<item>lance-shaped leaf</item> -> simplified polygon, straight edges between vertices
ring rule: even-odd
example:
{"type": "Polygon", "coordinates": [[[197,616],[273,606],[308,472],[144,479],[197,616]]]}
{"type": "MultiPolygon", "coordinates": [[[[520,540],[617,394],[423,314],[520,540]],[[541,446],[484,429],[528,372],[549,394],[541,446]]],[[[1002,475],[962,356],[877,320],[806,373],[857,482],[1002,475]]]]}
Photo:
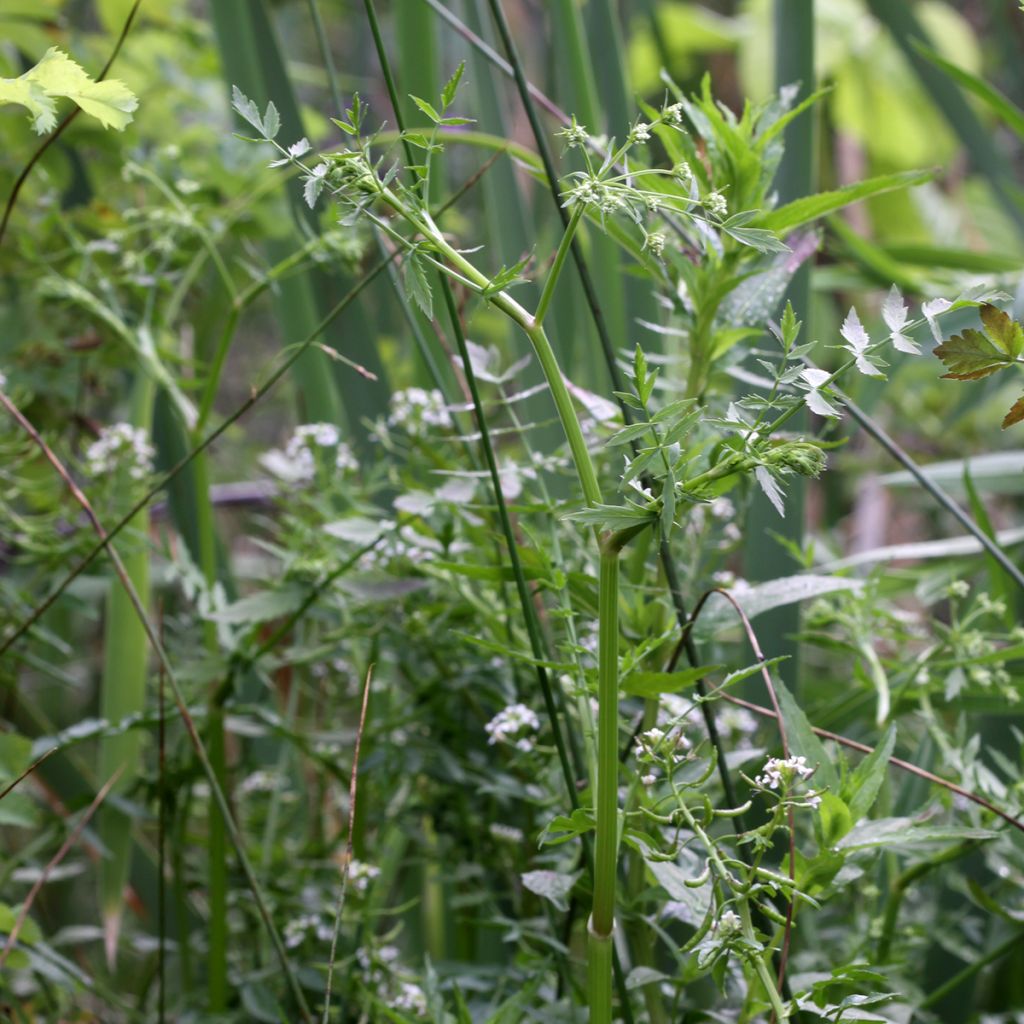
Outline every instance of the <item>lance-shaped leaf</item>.
{"type": "Polygon", "coordinates": [[[891,339],[892,343],[897,350],[910,354],[920,354],[921,350],[918,344],[902,333],[908,318],[909,310],[899,289],[894,283],[882,307],[882,316],[886,325],[892,333],[891,339]]]}
{"type": "Polygon", "coordinates": [[[884,373],[867,358],[866,353],[871,343],[868,335],[860,320],[855,308],[851,308],[840,329],[841,335],[846,343],[845,347],[854,357],[857,369],[866,375],[874,377],[884,377],[884,373]]]}
{"type": "Polygon", "coordinates": [[[934,353],[943,362],[948,372],[942,376],[947,379],[968,380],[978,380],[998,371],[1013,361],[981,332],[973,329],[966,329],[959,335],[955,335],[935,348],[934,353]]]}

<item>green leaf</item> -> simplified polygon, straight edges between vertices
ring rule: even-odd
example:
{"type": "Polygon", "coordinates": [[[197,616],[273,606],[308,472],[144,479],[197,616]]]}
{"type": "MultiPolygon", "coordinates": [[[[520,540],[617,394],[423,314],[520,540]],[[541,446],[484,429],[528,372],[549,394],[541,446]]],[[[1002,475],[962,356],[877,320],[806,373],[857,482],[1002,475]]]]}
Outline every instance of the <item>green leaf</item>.
{"type": "Polygon", "coordinates": [[[459,84],[465,69],[465,61],[462,61],[445,85],[442,91],[442,107],[446,110],[454,100],[459,84]]]}
{"type": "Polygon", "coordinates": [[[565,842],[592,831],[595,827],[595,820],[592,813],[587,808],[577,808],[570,816],[560,815],[555,817],[544,829],[539,838],[540,845],[557,845],[565,842]]]}
{"type": "Polygon", "coordinates": [[[606,446],[613,447],[627,444],[641,437],[650,430],[650,424],[646,422],[631,424],[613,434],[606,442],[606,446]]]}
{"type": "Polygon", "coordinates": [[[580,876],[580,871],[569,874],[548,870],[536,870],[520,874],[521,880],[527,889],[552,903],[557,909],[563,912],[569,910],[568,897],[580,876]]]}
{"type": "Polygon", "coordinates": [[[208,618],[214,621],[228,624],[243,625],[257,624],[281,617],[297,610],[308,596],[308,591],[305,587],[288,586],[281,589],[263,591],[241,599],[216,612],[211,613],[208,618]]]}
{"type": "MultiPolygon", "coordinates": [[[[805,574],[778,578],[733,592],[734,597],[750,619],[775,608],[810,599],[840,590],[859,590],[864,585],[858,579],[840,576],[805,574]]],[[[696,635],[703,637],[713,636],[723,628],[734,625],[738,620],[735,610],[724,598],[714,594],[709,600],[695,627],[696,635]]]]}
{"type": "Polygon", "coordinates": [[[415,252],[406,257],[404,268],[404,281],[408,293],[429,321],[433,318],[432,291],[423,262],[415,252]]]}
{"type": "Polygon", "coordinates": [[[939,68],[960,85],[983,101],[995,115],[1005,122],[1020,138],[1024,139],[1024,111],[997,89],[980,77],[947,61],[917,39],[913,39],[912,43],[919,54],[939,68]]]}
{"type": "Polygon", "coordinates": [[[837,844],[837,848],[844,851],[863,850],[879,848],[892,849],[911,847],[923,844],[949,842],[961,842],[967,840],[986,840],[996,838],[999,833],[988,829],[951,825],[934,826],[918,825],[913,818],[896,817],[868,820],[858,825],[837,844]]]}
{"type": "Polygon", "coordinates": [[[782,234],[834,211],[876,195],[921,184],[932,179],[935,173],[931,171],[910,171],[879,176],[832,191],[823,192],[796,200],[764,215],[755,222],[757,227],[782,234]]]}
{"type": "Polygon", "coordinates": [[[429,102],[414,95],[410,97],[419,109],[422,112],[432,121],[437,125],[441,120],[441,116],[429,102]]]}
{"type": "Polygon", "coordinates": [[[891,723],[882,740],[873,752],[863,759],[844,788],[853,822],[858,822],[870,812],[888,772],[888,763],[892,755],[896,739],[896,725],[891,723]]]}
{"type": "Polygon", "coordinates": [[[844,801],[833,793],[826,792],[822,794],[819,809],[819,817],[822,833],[822,844],[825,849],[831,849],[852,829],[854,822],[851,810],[844,801]]]}
{"type": "Polygon", "coordinates": [[[834,793],[838,788],[838,776],[820,740],[814,733],[806,716],[785,685],[780,679],[774,683],[785,725],[789,747],[792,754],[804,756],[809,764],[815,768],[817,780],[834,793]]]}
{"type": "Polygon", "coordinates": [[[973,329],[965,329],[961,335],[955,335],[935,348],[934,353],[946,367],[948,372],[943,375],[943,379],[978,380],[997,372],[1013,362],[981,332],[973,329]]]}
{"type": "Polygon", "coordinates": [[[762,253],[789,253],[790,249],[773,231],[762,228],[744,227],[730,227],[727,223],[722,225],[722,230],[735,240],[762,253]]]}
{"type": "Polygon", "coordinates": [[[637,506],[619,506],[599,504],[567,515],[565,519],[587,525],[607,529],[618,530],[646,523],[652,524],[658,520],[658,510],[641,508],[637,506]]]}
{"type": "Polygon", "coordinates": [[[276,107],[272,101],[269,101],[263,116],[263,133],[266,139],[271,140],[275,138],[279,132],[280,128],[280,117],[276,107]]]}
{"type": "Polygon", "coordinates": [[[16,79],[0,79],[0,103],[12,103],[24,106],[29,110],[34,131],[41,135],[56,127],[56,105],[52,97],[66,97],[74,101],[84,112],[97,119],[103,126],[123,130],[131,121],[138,104],[136,96],[122,82],[112,79],[99,82],[93,80],[81,66],[56,47],[51,47],[34,67],[16,79]]]}
{"type": "Polygon", "coordinates": [[[721,664],[695,667],[675,672],[641,671],[629,673],[621,683],[620,688],[624,693],[645,698],[652,698],[664,693],[675,693],[691,685],[711,673],[722,669],[721,664]]]}
{"type": "Polygon", "coordinates": [[[1005,352],[1009,357],[1016,358],[1024,349],[1024,329],[1005,312],[988,303],[984,303],[980,308],[979,313],[989,339],[1005,352]]]}

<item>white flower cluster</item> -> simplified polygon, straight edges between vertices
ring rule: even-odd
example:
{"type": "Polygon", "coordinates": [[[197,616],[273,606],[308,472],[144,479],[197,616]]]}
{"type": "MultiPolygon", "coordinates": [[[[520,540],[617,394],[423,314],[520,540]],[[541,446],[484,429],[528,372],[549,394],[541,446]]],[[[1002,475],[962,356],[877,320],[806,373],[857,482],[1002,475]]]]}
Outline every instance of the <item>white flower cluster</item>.
{"type": "Polygon", "coordinates": [[[349,862],[348,879],[348,884],[352,886],[353,890],[359,893],[366,892],[371,882],[379,876],[380,870],[377,866],[364,863],[354,858],[349,862]]]}
{"type": "Polygon", "coordinates": [[[725,218],[728,214],[728,207],[727,202],[723,194],[717,190],[709,193],[704,199],[705,208],[713,215],[719,218],[725,218]]]}
{"type": "Polygon", "coordinates": [[[333,467],[343,473],[358,470],[358,463],[349,445],[341,440],[338,428],[331,423],[311,423],[297,426],[283,449],[272,449],[263,454],[259,461],[268,470],[280,479],[294,483],[304,483],[312,481],[316,475],[317,467],[333,448],[334,454],[333,467]]]}
{"type": "Polygon", "coordinates": [[[410,1013],[420,1017],[426,1017],[428,1009],[426,996],[422,988],[415,982],[401,981],[397,992],[390,1001],[390,1005],[393,1009],[410,1013]]]}
{"type": "MultiPolygon", "coordinates": [[[[637,736],[637,757],[640,762],[649,764],[655,761],[666,763],[672,767],[681,763],[685,760],[692,746],[689,740],[683,733],[682,723],[673,726],[666,731],[656,726],[637,736]]],[[[659,774],[654,768],[649,768],[641,778],[641,782],[646,786],[651,786],[658,780],[659,774]]]]}
{"type": "Polygon", "coordinates": [[[147,431],[123,422],[101,429],[99,436],[87,449],[85,454],[86,468],[91,477],[100,478],[116,473],[119,469],[126,468],[131,479],[142,480],[153,471],[153,462],[156,453],[149,441],[147,431]]]}
{"type": "Polygon", "coordinates": [[[7,379],[6,375],[2,372],[0,372],[0,391],[5,390],[7,386],[7,379]]]}
{"type": "Polygon", "coordinates": [[[770,758],[766,763],[760,775],[755,780],[758,786],[775,790],[785,786],[792,779],[808,779],[813,773],[813,769],[808,766],[804,756],[793,756],[787,759],[770,758]]]}
{"type": "Polygon", "coordinates": [[[528,734],[539,732],[540,722],[535,712],[523,703],[516,703],[505,708],[483,727],[489,736],[488,744],[512,743],[519,751],[528,752],[534,748],[535,737],[528,734]]]}
{"type": "Polygon", "coordinates": [[[386,570],[393,561],[403,559],[417,566],[442,555],[444,550],[440,542],[433,538],[421,533],[408,524],[391,533],[374,547],[360,556],[357,565],[360,570],[366,572],[386,570]]]}
{"type": "Polygon", "coordinates": [[[429,428],[452,429],[453,419],[440,391],[436,389],[428,390],[418,387],[411,387],[393,393],[391,397],[388,424],[402,428],[412,435],[420,435],[429,432],[429,428]]]}
{"type": "Polygon", "coordinates": [[[804,756],[792,756],[787,759],[770,758],[765,764],[761,774],[755,779],[755,784],[763,789],[782,790],[784,794],[795,800],[795,805],[817,809],[821,803],[821,796],[816,793],[787,793],[794,783],[807,781],[815,770],[808,766],[804,756]]]}
{"type": "Polygon", "coordinates": [[[322,916],[315,914],[305,914],[286,922],[283,933],[285,946],[290,949],[298,947],[312,933],[319,942],[329,942],[333,936],[333,924],[322,916]]]}
{"type": "Polygon", "coordinates": [[[395,945],[383,945],[375,950],[361,947],[357,950],[355,959],[362,973],[362,981],[365,986],[378,992],[390,988],[389,980],[396,984],[386,1002],[391,1008],[418,1016],[427,1016],[427,1000],[423,989],[415,982],[396,977],[400,952],[395,945]]]}

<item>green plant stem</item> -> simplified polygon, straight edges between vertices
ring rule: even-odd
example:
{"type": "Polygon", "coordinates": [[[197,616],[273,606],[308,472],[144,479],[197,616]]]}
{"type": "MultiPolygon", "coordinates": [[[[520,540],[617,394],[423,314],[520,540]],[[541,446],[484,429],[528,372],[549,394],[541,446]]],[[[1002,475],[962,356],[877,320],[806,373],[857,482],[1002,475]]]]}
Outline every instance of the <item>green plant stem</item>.
{"type": "MultiPolygon", "coordinates": [[[[569,118],[528,83],[499,0],[489,0],[490,9],[510,62],[504,61],[448,12],[438,8],[435,0],[424,0],[507,74],[513,75],[546,175],[553,202],[564,224],[568,226],[568,216],[559,197],[556,171],[547,139],[541,127],[534,100],[542,103],[565,124],[569,118]]],[[[589,311],[593,320],[613,391],[627,391],[616,360],[615,349],[578,238],[573,236],[572,252],[589,311]]],[[[686,631],[689,614],[680,582],[680,575],[668,542],[663,539],[659,545],[659,554],[679,628],[686,631]]],[[[725,751],[715,720],[711,702],[701,700],[701,713],[710,742],[717,752],[717,765],[726,800],[731,807],[737,803],[725,751]]],[[[687,636],[684,651],[692,666],[700,665],[699,653],[691,637],[687,636]]],[[[626,425],[633,422],[632,411],[621,399],[617,399],[626,425]]],[[[694,687],[700,697],[707,695],[704,680],[698,680],[694,687]]],[[[738,817],[733,824],[738,832],[743,830],[743,821],[738,817]]]]}
{"type": "Polygon", "coordinates": [[[566,226],[552,265],[547,277],[534,314],[534,323],[539,326],[543,321],[548,311],[559,278],[567,256],[573,243],[576,231],[583,214],[584,204],[580,203],[576,205],[569,222],[566,226]]]}
{"type": "Polygon", "coordinates": [[[945,864],[968,854],[978,846],[977,841],[968,841],[941,851],[914,865],[899,875],[892,884],[885,908],[881,932],[877,946],[876,961],[880,964],[886,964],[889,959],[899,913],[905,893],[913,883],[930,872],[945,864]]]}
{"type": "Polygon", "coordinates": [[[934,1006],[962,984],[968,981],[985,968],[1010,953],[1020,949],[1024,939],[1024,932],[1019,932],[984,955],[978,957],[963,969],[930,993],[918,1004],[918,1010],[927,1010],[934,1006]]]}
{"type": "Polygon", "coordinates": [[[552,730],[562,772],[571,806],[578,807],[578,796],[575,782],[576,774],[571,766],[560,724],[560,716],[548,672],[542,663],[548,658],[535,608],[524,573],[514,532],[504,496],[495,455],[467,345],[452,291],[446,280],[442,276],[441,285],[446,307],[473,405],[486,465],[490,476],[500,525],[505,541],[533,657],[536,663],[536,675],[552,730]]]}

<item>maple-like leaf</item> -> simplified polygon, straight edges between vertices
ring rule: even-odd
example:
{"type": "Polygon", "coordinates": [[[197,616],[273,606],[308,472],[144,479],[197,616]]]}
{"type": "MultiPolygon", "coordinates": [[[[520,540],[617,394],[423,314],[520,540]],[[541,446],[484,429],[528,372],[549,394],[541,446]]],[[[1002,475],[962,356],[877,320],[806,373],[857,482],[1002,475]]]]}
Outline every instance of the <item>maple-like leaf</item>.
{"type": "Polygon", "coordinates": [[[943,363],[949,371],[942,376],[947,379],[968,380],[978,380],[998,371],[1013,361],[981,332],[973,329],[965,329],[961,335],[955,335],[935,348],[934,353],[943,363]]]}
{"type": "Polygon", "coordinates": [[[1012,358],[1016,358],[1024,348],[1024,329],[1006,313],[994,306],[986,303],[981,306],[980,317],[990,340],[1012,358]]]}

